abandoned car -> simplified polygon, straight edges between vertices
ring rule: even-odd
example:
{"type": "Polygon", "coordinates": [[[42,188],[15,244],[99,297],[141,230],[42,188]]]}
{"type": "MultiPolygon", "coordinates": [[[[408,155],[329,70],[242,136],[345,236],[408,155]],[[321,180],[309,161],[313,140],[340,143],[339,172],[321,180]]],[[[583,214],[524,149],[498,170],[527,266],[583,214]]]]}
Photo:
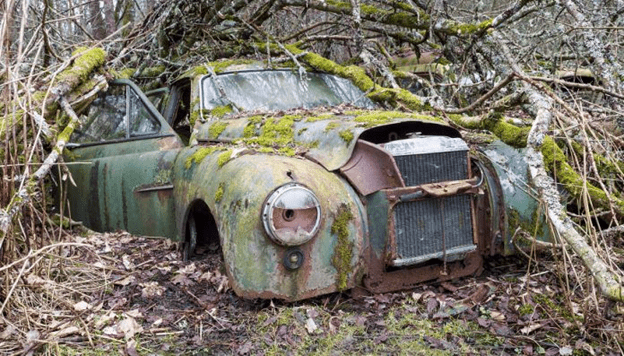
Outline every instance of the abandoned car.
{"type": "Polygon", "coordinates": [[[165,237],[180,241],[185,258],[191,258],[198,248],[220,247],[230,284],[237,295],[246,298],[276,298],[292,301],[338,291],[385,292],[409,288],[425,281],[443,281],[480,272],[484,256],[504,252],[509,242],[508,213],[500,180],[501,172],[483,152],[470,147],[456,129],[435,118],[423,115],[379,110],[350,80],[324,73],[253,69],[246,66],[244,70],[192,71],[166,90],[145,94],[130,80],[116,80],[83,111],[83,126],[73,134],[65,159],[74,184],[66,184],[68,215],[97,231],[126,230],[130,233],[165,237]]]}

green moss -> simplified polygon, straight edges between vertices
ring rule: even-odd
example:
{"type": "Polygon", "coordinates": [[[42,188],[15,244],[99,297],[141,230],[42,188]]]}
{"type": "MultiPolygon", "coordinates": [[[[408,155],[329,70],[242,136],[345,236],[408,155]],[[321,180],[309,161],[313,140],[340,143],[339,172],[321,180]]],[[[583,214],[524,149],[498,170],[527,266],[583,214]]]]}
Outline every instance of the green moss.
{"type": "Polygon", "coordinates": [[[428,106],[423,104],[420,98],[405,89],[399,88],[400,89],[388,88],[379,88],[369,93],[368,97],[374,101],[386,103],[396,107],[401,105],[411,110],[417,110],[417,111],[430,109],[428,106]]]}
{"type": "Polygon", "coordinates": [[[234,111],[231,104],[227,104],[229,105],[219,106],[216,107],[210,111],[211,116],[221,118],[230,113],[234,111]]]}
{"type": "Polygon", "coordinates": [[[189,117],[189,121],[192,128],[200,117],[207,117],[210,113],[211,112],[205,109],[201,109],[203,110],[192,110],[189,117]]]}
{"type": "Polygon", "coordinates": [[[532,314],[534,311],[534,307],[530,304],[526,303],[528,304],[523,304],[518,310],[518,312],[520,316],[524,316],[532,314]]]}
{"type": "Polygon", "coordinates": [[[249,118],[248,117],[248,122],[245,128],[244,127],[243,136],[245,138],[251,138],[260,134],[258,130],[263,120],[262,116],[256,115],[258,116],[253,116],[249,118]]]}
{"type": "Polygon", "coordinates": [[[220,154],[219,154],[217,162],[218,166],[221,167],[227,163],[230,159],[232,154],[232,150],[228,150],[224,152],[220,154]]]}
{"type": "Polygon", "coordinates": [[[511,146],[519,148],[526,147],[527,139],[530,129],[529,127],[525,127],[521,128],[514,125],[508,123],[503,120],[499,120],[493,125],[489,129],[504,142],[511,146]]]}
{"type": "Polygon", "coordinates": [[[185,77],[193,77],[210,74],[209,67],[217,74],[221,73],[229,67],[236,65],[251,64],[257,61],[245,59],[236,59],[234,60],[226,60],[222,61],[210,62],[192,68],[185,72],[182,76],[185,77]]]}
{"type": "Polygon", "coordinates": [[[366,127],[372,127],[385,124],[390,123],[391,119],[398,118],[406,117],[406,114],[398,112],[388,111],[382,111],[364,112],[354,111],[346,114],[353,114],[357,115],[354,119],[355,122],[362,123],[366,127]]]}
{"type": "Polygon", "coordinates": [[[227,128],[228,124],[227,122],[214,122],[209,128],[209,138],[214,139],[218,138],[221,133],[227,128]]]}
{"type": "Polygon", "coordinates": [[[164,65],[157,65],[159,66],[148,67],[142,70],[142,71],[139,76],[146,77],[156,77],[160,75],[165,72],[166,68],[164,65]]]}
{"type": "Polygon", "coordinates": [[[205,157],[217,151],[223,150],[225,148],[219,147],[204,147],[200,148],[187,158],[185,162],[185,167],[186,169],[190,169],[192,167],[193,163],[198,164],[202,162],[205,157]]]}
{"type": "Polygon", "coordinates": [[[109,71],[113,76],[116,79],[128,79],[134,74],[135,70],[134,68],[123,68],[123,69],[116,71],[118,70],[111,70],[109,71]]]}
{"type": "MultiPolygon", "coordinates": [[[[255,135],[255,130],[251,137],[245,139],[246,143],[257,144],[266,147],[283,147],[287,145],[292,145],[294,142],[294,120],[300,118],[300,116],[290,115],[285,115],[279,119],[275,118],[269,118],[265,120],[264,124],[261,125],[261,131],[260,135],[255,135]]],[[[250,131],[244,131],[245,138],[247,135],[250,131]]]]}
{"type": "Polygon", "coordinates": [[[278,148],[278,153],[282,154],[283,155],[291,157],[295,155],[295,149],[291,147],[283,147],[279,149],[278,148]]]}
{"type": "Polygon", "coordinates": [[[339,132],[339,136],[346,142],[347,146],[351,143],[354,137],[354,135],[351,131],[347,130],[343,130],[339,132]]]}
{"type": "Polygon", "coordinates": [[[335,115],[331,113],[326,113],[311,117],[308,117],[304,120],[307,122],[313,122],[331,119],[335,117],[335,115]]]}
{"type": "MultiPolygon", "coordinates": [[[[568,192],[569,192],[577,199],[581,199],[586,190],[595,207],[603,208],[609,211],[610,202],[609,198],[605,192],[601,189],[584,180],[570,165],[567,157],[561,149],[550,136],[546,136],[541,147],[541,150],[547,170],[554,175],[558,182],[562,184],[568,192]]],[[[624,201],[612,196],[613,206],[618,215],[624,216],[624,201]]]]}
{"type": "Polygon", "coordinates": [[[81,83],[87,80],[94,69],[100,67],[105,63],[106,53],[102,48],[89,48],[80,47],[75,50],[72,56],[79,55],[74,61],[72,66],[59,74],[56,78],[59,82],[70,81],[76,83],[81,83]]]}
{"type": "Polygon", "coordinates": [[[329,122],[326,127],[325,126],[324,132],[328,132],[333,130],[340,126],[340,124],[336,122],[329,122]]]}
{"type": "Polygon", "coordinates": [[[445,24],[447,30],[446,32],[451,34],[455,34],[459,36],[462,36],[476,34],[489,28],[490,28],[493,22],[493,19],[489,19],[476,24],[468,23],[460,23],[448,21],[445,24]]]}
{"type": "Polygon", "coordinates": [[[345,290],[347,287],[347,282],[348,274],[350,271],[351,261],[353,257],[353,242],[349,238],[349,224],[354,218],[350,206],[342,203],[331,227],[331,233],[337,235],[337,241],[332,262],[338,273],[336,284],[339,290],[345,290]]]}
{"type": "MultiPolygon", "coordinates": [[[[309,52],[301,58],[303,61],[315,69],[321,71],[337,75],[341,77],[349,79],[361,90],[365,92],[372,89],[375,85],[372,79],[368,77],[363,69],[357,66],[348,66],[344,67],[332,61],[314,53],[309,52]]],[[[300,54],[304,52],[295,45],[289,45],[285,47],[293,54],[300,54]]]]}
{"type": "Polygon", "coordinates": [[[215,202],[218,203],[222,200],[224,193],[225,187],[225,183],[223,182],[221,183],[220,183],[215,194],[215,202]]]}

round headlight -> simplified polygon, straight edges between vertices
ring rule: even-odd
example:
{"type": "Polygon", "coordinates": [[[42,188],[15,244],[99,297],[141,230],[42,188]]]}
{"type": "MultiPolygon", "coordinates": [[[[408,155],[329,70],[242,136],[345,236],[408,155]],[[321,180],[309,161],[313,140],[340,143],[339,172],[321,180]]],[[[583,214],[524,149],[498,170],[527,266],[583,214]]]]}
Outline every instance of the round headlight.
{"type": "Polygon", "coordinates": [[[320,202],[313,192],[305,187],[296,183],[289,183],[278,188],[269,195],[265,201],[262,213],[262,219],[266,231],[273,241],[280,245],[291,246],[300,245],[310,240],[318,231],[320,224],[321,215],[320,202]]]}

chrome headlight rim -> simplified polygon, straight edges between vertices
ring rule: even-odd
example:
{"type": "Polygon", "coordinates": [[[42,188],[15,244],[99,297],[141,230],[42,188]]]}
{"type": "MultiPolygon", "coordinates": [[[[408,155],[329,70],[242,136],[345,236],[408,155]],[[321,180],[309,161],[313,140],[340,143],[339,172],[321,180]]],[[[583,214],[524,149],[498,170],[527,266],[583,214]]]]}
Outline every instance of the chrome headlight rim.
{"type": "MultiPolygon", "coordinates": [[[[296,182],[289,182],[273,190],[267,197],[264,202],[261,214],[261,218],[266,233],[273,242],[281,246],[298,246],[304,244],[312,239],[319,232],[322,218],[322,212],[319,199],[313,191],[304,185],[296,182]],[[305,238],[299,239],[295,241],[288,241],[275,227],[273,213],[276,208],[275,204],[285,195],[295,191],[305,194],[312,201],[314,206],[309,208],[316,208],[316,220],[305,238]]],[[[298,209],[285,209],[282,215],[283,220],[287,221],[291,221],[295,219],[294,212],[298,209]]]]}

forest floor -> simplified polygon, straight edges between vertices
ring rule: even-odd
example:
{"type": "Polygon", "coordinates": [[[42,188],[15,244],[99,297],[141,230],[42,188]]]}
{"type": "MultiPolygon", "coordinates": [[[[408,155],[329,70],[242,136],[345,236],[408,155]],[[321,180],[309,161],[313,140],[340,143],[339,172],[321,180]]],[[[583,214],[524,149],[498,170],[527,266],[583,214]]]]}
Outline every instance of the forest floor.
{"type": "MultiPolygon", "coordinates": [[[[186,262],[181,261],[175,245],[168,240],[139,237],[120,232],[73,237],[77,242],[91,246],[91,252],[82,254],[72,262],[105,273],[97,291],[81,293],[78,286],[72,302],[75,316],[71,322],[50,324],[40,333],[48,335],[45,342],[22,343],[24,353],[34,349],[47,354],[76,355],[103,355],[116,354],[139,355],[165,354],[218,355],[396,354],[415,355],[621,355],[623,317],[612,304],[601,302],[600,313],[586,311],[593,301],[575,287],[566,289],[553,270],[557,264],[546,259],[531,263],[524,257],[516,256],[486,260],[484,273],[479,276],[440,284],[425,284],[412,290],[357,298],[338,293],[294,303],[266,300],[245,300],[236,296],[228,287],[220,255],[207,253],[186,262]]],[[[0,335],[0,345],[11,337],[6,328],[0,335]]]]}

